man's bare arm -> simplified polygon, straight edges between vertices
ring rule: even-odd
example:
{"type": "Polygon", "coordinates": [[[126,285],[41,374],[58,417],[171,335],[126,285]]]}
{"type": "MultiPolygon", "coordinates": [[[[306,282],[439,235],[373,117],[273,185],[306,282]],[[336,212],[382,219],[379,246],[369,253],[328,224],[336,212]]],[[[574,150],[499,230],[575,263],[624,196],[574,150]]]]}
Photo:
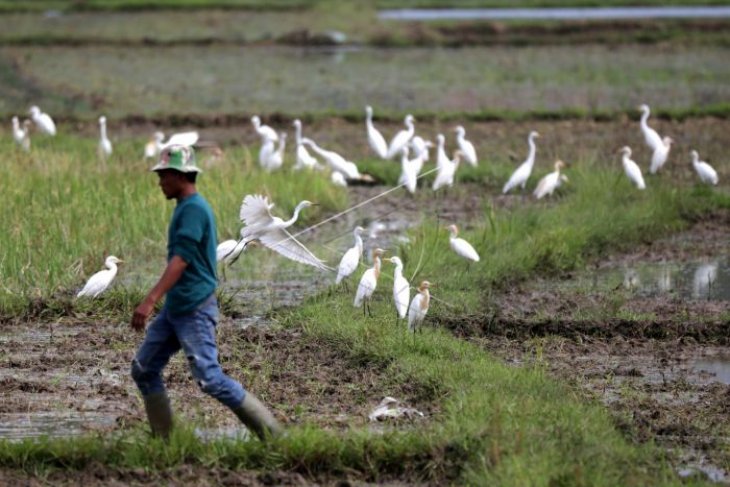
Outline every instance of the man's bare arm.
{"type": "Polygon", "coordinates": [[[162,275],[156,284],[149,292],[145,299],[136,308],[133,315],[131,325],[133,329],[140,331],[144,329],[147,320],[151,314],[156,303],[175,285],[182,275],[188,264],[180,257],[176,255],[172,257],[162,275]]]}

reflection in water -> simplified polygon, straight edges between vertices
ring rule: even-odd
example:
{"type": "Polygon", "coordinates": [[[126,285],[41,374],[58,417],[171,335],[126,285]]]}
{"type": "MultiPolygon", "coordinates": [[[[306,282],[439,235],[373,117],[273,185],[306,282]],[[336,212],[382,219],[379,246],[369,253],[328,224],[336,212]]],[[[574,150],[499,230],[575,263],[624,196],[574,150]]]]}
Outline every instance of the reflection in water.
{"type": "Polygon", "coordinates": [[[730,357],[726,356],[715,356],[713,357],[703,357],[695,361],[692,366],[695,371],[708,373],[714,376],[716,381],[730,386],[730,357]]]}
{"type": "Polygon", "coordinates": [[[624,279],[623,284],[624,288],[631,290],[637,289],[641,284],[639,275],[636,269],[629,268],[624,271],[624,279]]]}
{"type": "Polygon", "coordinates": [[[668,292],[672,290],[672,276],[670,267],[664,261],[659,268],[659,273],[657,277],[657,287],[659,291],[664,293],[668,292]]]}
{"type": "Polygon", "coordinates": [[[637,264],[629,268],[608,268],[600,269],[589,275],[581,276],[571,280],[567,285],[582,287],[587,285],[593,289],[614,289],[622,287],[635,293],[648,296],[671,293],[679,297],[693,299],[706,299],[730,301],[730,261],[724,260],[705,261],[683,264],[663,262],[637,264]]]}
{"type": "Polygon", "coordinates": [[[700,264],[695,271],[693,278],[693,288],[692,293],[693,297],[697,298],[706,297],[710,299],[713,285],[717,279],[718,267],[718,263],[716,262],[700,264]]]}

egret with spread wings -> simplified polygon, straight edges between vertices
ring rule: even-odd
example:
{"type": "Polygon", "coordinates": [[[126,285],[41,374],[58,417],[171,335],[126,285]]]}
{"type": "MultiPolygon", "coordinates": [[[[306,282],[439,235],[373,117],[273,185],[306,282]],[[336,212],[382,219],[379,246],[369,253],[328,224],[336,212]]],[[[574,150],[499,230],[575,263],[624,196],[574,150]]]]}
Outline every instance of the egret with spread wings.
{"type": "Polygon", "coordinates": [[[274,206],[265,196],[257,195],[248,195],[244,198],[240,211],[240,217],[246,226],[241,230],[241,237],[246,241],[257,240],[263,245],[275,251],[288,259],[324,270],[333,270],[318,258],[291,234],[286,229],[296,222],[302,209],[310,206],[314,203],[304,200],[298,204],[291,219],[285,221],[271,214],[271,210],[274,206]]]}

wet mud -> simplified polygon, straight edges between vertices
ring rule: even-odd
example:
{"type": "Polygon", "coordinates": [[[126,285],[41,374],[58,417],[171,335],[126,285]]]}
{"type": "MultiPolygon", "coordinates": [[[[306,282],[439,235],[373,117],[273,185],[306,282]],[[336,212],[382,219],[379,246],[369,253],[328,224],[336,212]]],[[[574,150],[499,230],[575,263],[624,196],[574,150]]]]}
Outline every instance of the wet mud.
{"type": "MultiPolygon", "coordinates": [[[[0,437],[11,438],[45,435],[71,435],[91,431],[106,431],[141,423],[145,418],[140,398],[129,373],[130,363],[142,336],[131,331],[127,324],[65,322],[61,323],[18,323],[3,326],[0,335],[0,385],[3,389],[3,400],[0,406],[0,437]]],[[[371,363],[294,329],[281,330],[252,327],[243,328],[231,320],[223,320],[219,325],[218,339],[221,364],[224,370],[271,406],[278,418],[287,424],[307,423],[338,430],[367,424],[370,411],[387,395],[398,397],[405,403],[430,415],[435,411],[427,393],[407,384],[397,384],[389,376],[386,363],[371,363]]],[[[243,428],[228,410],[200,391],[191,376],[184,358],[178,353],[166,369],[165,378],[176,414],[201,426],[201,435],[234,432],[243,428]]]]}
{"type": "MultiPolygon", "coordinates": [[[[730,435],[730,336],[729,329],[730,301],[709,296],[699,297],[644,293],[625,287],[620,279],[614,287],[582,289],[565,285],[578,277],[571,274],[560,279],[544,279],[520,285],[493,297],[494,314],[444,323],[457,334],[475,342],[513,366],[545,367],[555,377],[568,382],[589,399],[605,403],[622,432],[637,442],[653,441],[667,450],[679,474],[723,482],[730,482],[730,457],[727,446],[730,435]]],[[[635,249],[632,253],[610,256],[594,265],[587,272],[615,268],[642,262],[683,262],[727,256],[724,245],[730,235],[725,214],[712,222],[700,222],[688,231],[635,249]]]]}

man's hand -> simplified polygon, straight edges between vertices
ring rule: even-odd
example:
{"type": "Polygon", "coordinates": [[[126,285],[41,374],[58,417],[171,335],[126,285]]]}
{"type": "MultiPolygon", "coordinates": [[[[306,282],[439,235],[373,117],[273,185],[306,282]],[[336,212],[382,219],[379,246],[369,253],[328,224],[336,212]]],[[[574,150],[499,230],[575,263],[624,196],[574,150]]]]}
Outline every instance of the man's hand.
{"type": "Polygon", "coordinates": [[[156,303],[171,289],[180,278],[188,264],[179,256],[175,254],[169,262],[160,279],[150,292],[142,303],[138,305],[134,312],[131,323],[131,327],[136,331],[140,331],[144,330],[146,322],[153,310],[156,303]]]}
{"type": "Polygon", "coordinates": [[[131,323],[132,328],[137,331],[142,331],[145,329],[146,323],[154,308],[154,303],[149,301],[150,300],[146,300],[137,306],[134,312],[131,323]]]}

